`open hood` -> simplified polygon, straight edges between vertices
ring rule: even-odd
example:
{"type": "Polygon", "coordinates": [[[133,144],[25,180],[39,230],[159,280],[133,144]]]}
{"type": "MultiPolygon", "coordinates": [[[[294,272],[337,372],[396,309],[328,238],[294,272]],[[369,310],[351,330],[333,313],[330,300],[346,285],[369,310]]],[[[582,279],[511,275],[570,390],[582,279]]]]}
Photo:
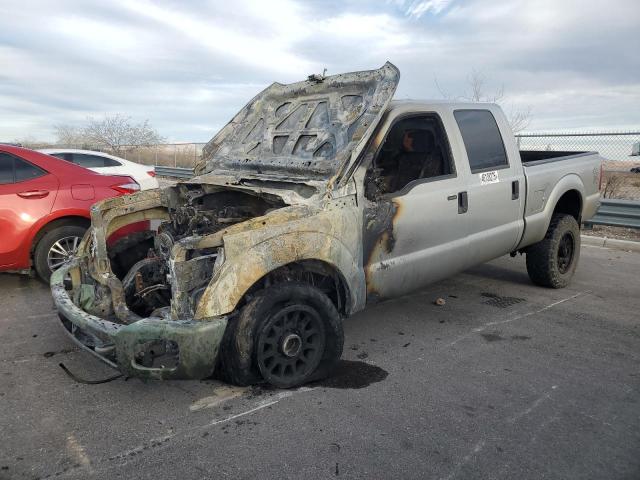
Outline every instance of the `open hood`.
{"type": "Polygon", "coordinates": [[[326,180],[334,176],[347,164],[356,145],[368,139],[385,110],[395,91],[399,80],[399,70],[388,62],[379,69],[328,76],[312,75],[305,81],[286,85],[274,83],[256,96],[205,146],[201,160],[196,166],[196,175],[211,173],[271,177],[326,180]]]}

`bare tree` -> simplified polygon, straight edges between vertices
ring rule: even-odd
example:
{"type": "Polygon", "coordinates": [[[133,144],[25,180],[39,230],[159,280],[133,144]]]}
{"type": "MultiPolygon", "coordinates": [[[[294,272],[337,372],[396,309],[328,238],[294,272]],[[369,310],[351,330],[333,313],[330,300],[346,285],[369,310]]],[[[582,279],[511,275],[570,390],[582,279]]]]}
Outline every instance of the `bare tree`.
{"type": "MultiPolygon", "coordinates": [[[[466,78],[467,88],[462,95],[452,95],[443,89],[436,78],[435,81],[436,86],[442,96],[447,99],[474,102],[481,102],[496,103],[501,104],[504,108],[506,101],[504,85],[502,85],[492,93],[488,93],[486,85],[486,78],[483,73],[473,68],[471,72],[466,78]]],[[[523,109],[517,109],[510,105],[507,111],[505,110],[509,123],[514,133],[517,133],[527,128],[531,121],[531,107],[528,106],[523,109]]]]}
{"type": "Polygon", "coordinates": [[[84,137],[83,133],[81,128],[74,126],[61,124],[53,126],[57,139],[56,143],[61,145],[74,146],[81,146],[85,144],[84,137]]]}
{"type": "Polygon", "coordinates": [[[87,126],[83,129],[83,134],[85,141],[95,146],[107,148],[118,154],[126,148],[135,148],[145,146],[149,146],[163,142],[164,138],[149,124],[148,120],[137,124],[131,124],[131,118],[117,114],[112,116],[105,115],[103,119],[99,120],[93,118],[89,118],[87,126]]]}
{"type": "Polygon", "coordinates": [[[148,120],[138,123],[132,123],[131,117],[117,114],[113,115],[105,115],[102,119],[88,118],[85,127],[76,127],[68,125],[58,125],[54,126],[57,138],[57,144],[78,145],[96,148],[108,149],[117,155],[122,153],[125,149],[130,150],[164,142],[164,138],[150,125],[148,120]]]}

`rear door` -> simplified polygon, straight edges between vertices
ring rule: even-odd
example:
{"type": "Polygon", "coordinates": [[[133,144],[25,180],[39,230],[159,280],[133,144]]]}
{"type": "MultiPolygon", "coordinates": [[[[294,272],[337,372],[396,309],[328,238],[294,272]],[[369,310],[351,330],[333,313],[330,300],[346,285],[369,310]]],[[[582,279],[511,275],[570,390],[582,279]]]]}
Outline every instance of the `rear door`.
{"type": "Polygon", "coordinates": [[[52,174],[23,159],[5,152],[0,152],[0,233],[0,267],[8,268],[14,265],[20,265],[24,259],[20,256],[30,246],[24,245],[30,237],[31,227],[39,220],[50,213],[57,194],[58,184],[57,178],[52,174]]]}
{"type": "Polygon", "coordinates": [[[519,158],[509,157],[506,152],[513,152],[512,136],[503,138],[496,119],[503,125],[507,125],[506,119],[499,108],[491,106],[484,108],[455,109],[453,113],[464,145],[466,164],[469,174],[465,191],[468,207],[467,230],[469,243],[472,248],[469,265],[479,264],[510,252],[516,247],[523,232],[524,226],[523,216],[525,187],[523,170],[519,158]]]}

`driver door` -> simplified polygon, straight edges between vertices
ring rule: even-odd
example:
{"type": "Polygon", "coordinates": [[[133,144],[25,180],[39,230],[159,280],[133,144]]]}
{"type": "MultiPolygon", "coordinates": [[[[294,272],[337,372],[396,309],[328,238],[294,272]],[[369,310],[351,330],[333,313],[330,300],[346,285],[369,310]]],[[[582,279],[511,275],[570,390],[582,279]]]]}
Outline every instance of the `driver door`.
{"type": "MultiPolygon", "coordinates": [[[[384,193],[370,202],[365,210],[364,233],[364,261],[368,295],[368,301],[399,296],[405,294],[464,269],[468,263],[467,216],[465,181],[462,170],[456,167],[446,133],[439,115],[435,113],[424,113],[408,120],[427,118],[429,127],[433,132],[440,152],[437,156],[446,166],[437,176],[423,178],[415,178],[397,191],[384,193]]],[[[407,124],[406,117],[391,127],[390,133],[385,141],[393,141],[393,129],[403,128],[402,123],[407,124]]],[[[391,150],[383,146],[377,153],[391,150]]],[[[394,175],[393,171],[381,172],[386,175],[394,175]]],[[[370,174],[376,170],[370,168],[370,174]]],[[[376,165],[376,157],[372,165],[376,165]]]]}

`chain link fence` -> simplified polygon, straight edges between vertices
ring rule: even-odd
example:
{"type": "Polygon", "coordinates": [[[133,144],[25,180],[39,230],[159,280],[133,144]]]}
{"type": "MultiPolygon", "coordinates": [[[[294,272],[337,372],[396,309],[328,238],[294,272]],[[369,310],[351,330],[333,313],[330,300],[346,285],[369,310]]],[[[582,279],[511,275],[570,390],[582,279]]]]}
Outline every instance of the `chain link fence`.
{"type": "Polygon", "coordinates": [[[207,143],[187,142],[189,143],[174,143],[143,146],[124,145],[117,148],[109,148],[84,144],[65,144],[33,143],[22,145],[35,150],[52,148],[61,149],[78,149],[96,151],[107,153],[127,160],[146,165],[150,165],[170,167],[176,167],[193,168],[198,159],[201,157],[203,148],[207,143]]]}
{"type": "Polygon", "coordinates": [[[588,133],[584,132],[564,133],[524,133],[516,135],[520,150],[576,151],[597,151],[604,159],[604,167],[602,191],[603,197],[607,198],[640,200],[640,157],[638,153],[637,146],[640,141],[640,131],[632,132],[598,132],[588,133]],[[637,173],[631,171],[635,168],[639,169],[637,173]]]}
{"type": "Polygon", "coordinates": [[[193,168],[202,154],[202,150],[206,143],[180,143],[178,144],[163,144],[147,147],[127,148],[121,153],[121,157],[135,162],[150,165],[173,167],[193,168]]]}

